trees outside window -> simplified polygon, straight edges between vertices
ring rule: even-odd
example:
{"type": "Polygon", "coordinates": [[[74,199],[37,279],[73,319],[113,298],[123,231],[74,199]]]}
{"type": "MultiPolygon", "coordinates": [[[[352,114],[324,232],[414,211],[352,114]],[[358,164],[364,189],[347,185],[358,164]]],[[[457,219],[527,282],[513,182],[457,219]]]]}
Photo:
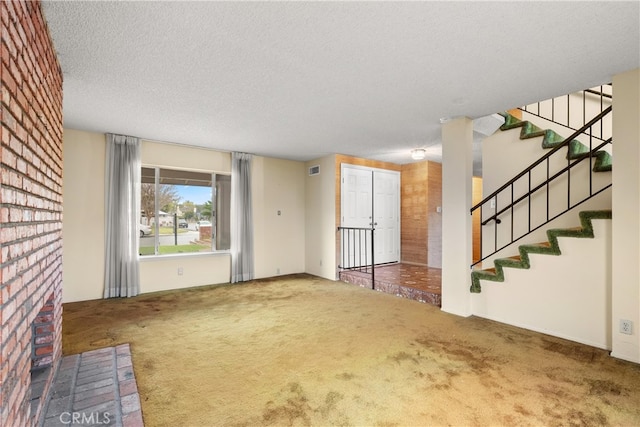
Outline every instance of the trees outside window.
{"type": "Polygon", "coordinates": [[[140,255],[157,255],[183,253],[208,252],[219,250],[228,250],[230,246],[230,225],[229,221],[230,211],[230,175],[152,167],[143,167],[141,177],[141,224],[150,227],[150,233],[140,233],[140,255]]]}

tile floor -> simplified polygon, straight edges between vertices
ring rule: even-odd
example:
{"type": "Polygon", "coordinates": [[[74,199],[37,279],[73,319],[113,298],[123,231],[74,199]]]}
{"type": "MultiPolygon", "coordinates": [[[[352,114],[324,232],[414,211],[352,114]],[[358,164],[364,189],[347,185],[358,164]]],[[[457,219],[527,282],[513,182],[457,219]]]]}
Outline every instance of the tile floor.
{"type": "Polygon", "coordinates": [[[133,369],[129,344],[124,344],[116,347],[110,347],[74,355],[63,357],[46,402],[45,415],[41,420],[39,427],[52,427],[74,425],[92,425],[126,427],[143,427],[143,421],[138,391],[133,369]]]}
{"type": "MultiPolygon", "coordinates": [[[[400,263],[376,266],[375,271],[375,289],[379,291],[430,304],[440,306],[441,304],[441,269],[433,268],[417,265],[400,263]]],[[[364,287],[371,288],[371,274],[366,272],[361,272],[356,270],[340,271],[340,280],[364,287]]]]}

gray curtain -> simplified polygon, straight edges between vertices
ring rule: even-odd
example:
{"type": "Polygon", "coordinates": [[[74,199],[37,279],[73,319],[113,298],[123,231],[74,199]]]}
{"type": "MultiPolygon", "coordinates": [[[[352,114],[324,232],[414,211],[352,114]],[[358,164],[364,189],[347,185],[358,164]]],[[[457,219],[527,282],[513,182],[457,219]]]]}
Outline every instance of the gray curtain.
{"type": "Polygon", "coordinates": [[[251,198],[251,161],[252,157],[250,154],[233,152],[232,157],[231,196],[231,283],[252,280],[254,277],[253,225],[253,218],[251,198]]]}
{"type": "Polygon", "coordinates": [[[126,136],[107,134],[107,152],[105,202],[106,226],[105,281],[104,298],[123,297],[130,297],[139,294],[139,230],[141,171],[140,142],[138,138],[126,136]]]}

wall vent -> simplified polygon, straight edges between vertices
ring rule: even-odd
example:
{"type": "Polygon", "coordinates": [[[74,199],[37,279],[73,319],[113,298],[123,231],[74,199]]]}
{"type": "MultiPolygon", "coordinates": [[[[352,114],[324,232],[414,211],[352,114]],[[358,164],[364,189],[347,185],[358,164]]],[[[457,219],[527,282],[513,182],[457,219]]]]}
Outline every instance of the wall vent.
{"type": "Polygon", "coordinates": [[[318,165],[314,165],[316,166],[311,166],[309,169],[309,176],[318,175],[320,174],[320,166],[318,165]]]}

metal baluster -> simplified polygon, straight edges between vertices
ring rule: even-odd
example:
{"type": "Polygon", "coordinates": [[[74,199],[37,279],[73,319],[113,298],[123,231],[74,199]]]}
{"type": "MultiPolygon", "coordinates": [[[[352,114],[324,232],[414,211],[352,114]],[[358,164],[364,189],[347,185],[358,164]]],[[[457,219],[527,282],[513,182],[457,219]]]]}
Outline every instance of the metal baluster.
{"type": "Polygon", "coordinates": [[[514,238],[514,183],[512,183],[511,186],[511,210],[510,208],[511,216],[511,225],[510,230],[511,238],[511,242],[513,242],[514,238]]]}
{"type": "Polygon", "coordinates": [[[372,262],[372,267],[371,271],[372,279],[372,289],[375,290],[375,264],[374,260],[375,256],[374,247],[374,238],[375,228],[376,227],[372,226],[371,231],[371,244],[372,258],[371,256],[372,262]]]}
{"type": "Polygon", "coordinates": [[[550,200],[550,196],[549,192],[550,192],[549,186],[550,182],[549,183],[550,169],[549,158],[547,158],[546,161],[546,219],[547,223],[549,220],[550,200]]]}

